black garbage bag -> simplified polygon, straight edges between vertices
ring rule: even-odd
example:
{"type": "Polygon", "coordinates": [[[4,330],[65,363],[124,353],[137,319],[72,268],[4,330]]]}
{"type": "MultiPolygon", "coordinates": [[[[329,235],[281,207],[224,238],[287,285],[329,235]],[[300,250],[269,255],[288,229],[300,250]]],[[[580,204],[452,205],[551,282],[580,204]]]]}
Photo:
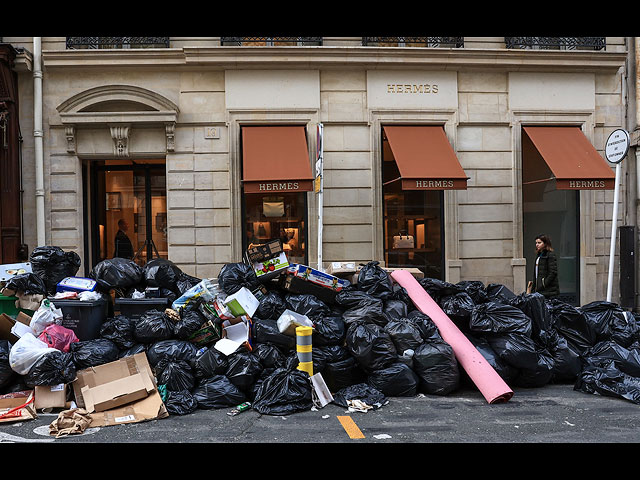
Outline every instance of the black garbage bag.
{"type": "Polygon", "coordinates": [[[24,273],[10,278],[5,285],[6,289],[16,292],[21,292],[27,295],[48,295],[47,287],[42,278],[38,275],[34,273],[24,273]]]}
{"type": "Polygon", "coordinates": [[[575,391],[624,399],[636,404],[640,404],[640,378],[629,375],[618,369],[615,361],[611,360],[600,365],[588,365],[583,368],[578,377],[574,386],[575,391]]]}
{"type": "Polygon", "coordinates": [[[516,386],[528,388],[536,388],[546,386],[551,380],[553,375],[554,365],[554,359],[548,351],[542,348],[538,348],[536,351],[537,357],[537,363],[535,369],[523,368],[518,371],[518,374],[514,380],[516,386]]]}
{"type": "Polygon", "coordinates": [[[199,409],[216,409],[235,406],[247,401],[247,396],[240,390],[224,375],[213,375],[215,376],[201,379],[192,391],[193,396],[197,403],[199,409]]]}
{"type": "Polygon", "coordinates": [[[420,380],[414,371],[407,365],[401,362],[396,362],[384,368],[373,371],[368,374],[367,383],[374,388],[380,391],[387,397],[396,397],[415,396],[417,391],[420,380]]]}
{"type": "Polygon", "coordinates": [[[586,317],[578,308],[574,306],[556,299],[551,299],[548,303],[551,312],[552,324],[554,328],[579,353],[583,353],[597,343],[597,337],[596,332],[591,326],[586,317]]]}
{"type": "Polygon", "coordinates": [[[517,332],[511,332],[499,334],[486,334],[486,338],[491,347],[501,359],[510,365],[518,369],[522,369],[534,371],[538,369],[538,349],[532,339],[525,334],[517,332]]]}
{"type": "Polygon", "coordinates": [[[288,309],[300,314],[305,315],[312,321],[321,316],[329,314],[331,310],[327,304],[313,295],[309,294],[287,294],[285,297],[285,301],[288,309]]]}
{"type": "Polygon", "coordinates": [[[43,281],[47,289],[47,293],[53,295],[56,291],[57,284],[66,277],[71,277],[75,276],[79,269],[81,264],[81,260],[78,254],[73,251],[66,252],[58,246],[41,246],[35,248],[30,255],[30,260],[33,273],[39,276],[43,281]]]}
{"type": "Polygon", "coordinates": [[[397,351],[400,355],[407,350],[414,350],[424,341],[422,337],[421,332],[417,325],[411,320],[407,318],[401,318],[396,320],[391,320],[385,325],[384,329],[391,338],[397,351]]]}
{"type": "Polygon", "coordinates": [[[459,293],[463,291],[463,288],[457,285],[438,279],[429,277],[425,277],[417,281],[436,303],[439,303],[441,298],[459,293]]]}
{"type": "Polygon", "coordinates": [[[380,262],[376,261],[372,261],[363,266],[358,275],[358,281],[356,287],[358,290],[363,291],[370,295],[384,300],[389,298],[394,294],[393,289],[392,280],[388,272],[383,269],[379,266],[380,262]]]}
{"type": "Polygon", "coordinates": [[[346,358],[352,358],[348,350],[342,345],[327,345],[323,346],[313,347],[312,352],[313,369],[314,373],[320,373],[325,369],[327,364],[337,362],[345,359],[346,358]]]}
{"type": "Polygon", "coordinates": [[[470,330],[474,332],[481,332],[497,334],[510,333],[518,333],[530,337],[532,332],[531,320],[518,308],[513,306],[493,301],[490,301],[476,306],[473,310],[470,321],[470,330]]]}
{"type": "Polygon", "coordinates": [[[439,305],[445,314],[456,324],[460,323],[467,324],[474,310],[475,304],[470,295],[465,292],[461,292],[451,295],[446,295],[440,298],[439,305]]]}
{"type": "Polygon", "coordinates": [[[276,291],[269,291],[264,297],[260,299],[255,315],[260,318],[269,319],[275,319],[277,320],[288,307],[287,304],[280,293],[276,291]]]}
{"type": "Polygon", "coordinates": [[[345,342],[345,346],[356,359],[361,367],[368,372],[381,369],[394,363],[397,361],[397,351],[389,334],[385,332],[383,328],[375,324],[364,322],[356,322],[348,326],[345,342]]]}
{"type": "Polygon", "coordinates": [[[198,404],[193,394],[189,390],[175,391],[168,390],[167,394],[167,398],[164,402],[167,412],[174,415],[186,415],[194,412],[197,410],[198,404]]]}
{"type": "Polygon", "coordinates": [[[530,294],[522,294],[518,295],[509,301],[509,304],[519,309],[531,320],[532,333],[532,338],[539,343],[543,343],[543,336],[552,329],[553,324],[553,320],[551,311],[547,304],[545,297],[539,293],[532,293],[530,294]]]}
{"type": "Polygon", "coordinates": [[[78,370],[100,365],[114,361],[119,358],[119,349],[115,343],[105,338],[94,339],[76,342],[70,344],[70,352],[74,362],[78,370]]]}
{"type": "Polygon", "coordinates": [[[380,391],[368,384],[360,381],[360,383],[354,384],[341,388],[332,395],[333,399],[333,403],[344,408],[349,408],[352,402],[357,400],[369,406],[375,411],[385,405],[388,401],[384,394],[380,391]]]}
{"type": "Polygon", "coordinates": [[[147,356],[150,366],[154,367],[164,359],[168,359],[174,361],[185,361],[192,365],[196,364],[198,348],[190,342],[177,339],[169,339],[165,340],[161,340],[152,344],[147,347],[147,356]]]}
{"type": "Polygon", "coordinates": [[[460,281],[455,285],[459,287],[470,296],[474,303],[477,304],[483,303],[489,300],[484,283],[480,281],[474,280],[470,281],[466,280],[464,281],[460,281]]]}
{"type": "Polygon", "coordinates": [[[257,357],[250,352],[241,349],[228,356],[228,363],[225,375],[232,383],[242,391],[247,392],[262,370],[264,368],[257,357]]]}
{"type": "Polygon", "coordinates": [[[486,338],[467,335],[468,339],[496,372],[508,385],[518,374],[518,369],[510,365],[501,359],[491,347],[486,338]]]}
{"type": "Polygon", "coordinates": [[[227,356],[215,348],[209,348],[203,353],[197,357],[193,365],[195,378],[208,378],[217,375],[224,375],[228,367],[228,363],[227,356]]]}
{"type": "Polygon", "coordinates": [[[352,323],[360,321],[365,321],[382,326],[386,325],[388,318],[384,311],[384,301],[365,292],[356,290],[345,289],[336,294],[336,303],[345,308],[342,316],[343,320],[348,326],[352,323]]]}
{"type": "Polygon", "coordinates": [[[168,391],[179,391],[186,390],[191,391],[195,384],[195,378],[191,364],[183,360],[175,360],[168,358],[163,358],[153,369],[158,385],[164,385],[168,391]]]}
{"type": "Polygon", "coordinates": [[[247,264],[241,262],[239,263],[228,263],[223,266],[218,277],[218,282],[219,286],[226,294],[231,295],[235,293],[243,287],[245,287],[252,291],[259,287],[260,283],[252,267],[247,264]]]}
{"type": "Polygon", "coordinates": [[[414,311],[408,313],[407,319],[411,321],[418,329],[420,332],[421,338],[426,341],[433,339],[437,339],[442,340],[437,326],[429,316],[417,310],[414,311]]]}
{"type": "Polygon", "coordinates": [[[143,344],[137,344],[125,350],[120,350],[118,357],[118,358],[122,358],[135,355],[139,353],[143,353],[144,351],[146,354],[147,345],[143,344]]]}
{"type": "Polygon", "coordinates": [[[596,338],[596,342],[608,340],[613,340],[625,347],[630,346],[636,339],[638,329],[634,317],[630,314],[627,318],[627,312],[621,307],[615,303],[603,301],[595,301],[579,308],[588,324],[595,333],[596,338]]]}
{"type": "Polygon", "coordinates": [[[635,377],[640,377],[640,350],[634,349],[628,349],[611,340],[605,340],[598,343],[582,354],[584,364],[600,366],[608,362],[613,362],[616,368],[626,374],[635,377]]]}
{"type": "Polygon", "coordinates": [[[278,368],[284,365],[286,360],[285,356],[276,345],[265,343],[259,343],[253,346],[252,354],[259,360],[263,368],[278,368]]]}
{"type": "Polygon", "coordinates": [[[331,392],[335,392],[339,390],[355,384],[366,382],[367,378],[367,374],[354,357],[350,355],[339,360],[331,361],[327,361],[321,373],[327,387],[331,392]]]}
{"type": "Polygon", "coordinates": [[[346,335],[346,325],[342,317],[332,315],[318,317],[313,320],[315,328],[312,334],[312,344],[315,346],[337,345],[343,343],[346,335]]]}
{"type": "Polygon", "coordinates": [[[285,349],[291,349],[296,347],[296,338],[291,336],[280,333],[279,329],[277,325],[277,320],[273,319],[265,319],[254,317],[252,324],[252,332],[253,340],[258,343],[271,343],[285,349]]]}
{"type": "Polygon", "coordinates": [[[552,376],[550,382],[557,383],[574,382],[582,369],[582,361],[579,353],[569,343],[566,339],[559,334],[555,329],[551,329],[550,334],[546,343],[547,349],[553,358],[553,367],[552,376]]]}
{"type": "Polygon", "coordinates": [[[187,339],[199,330],[206,321],[205,317],[196,309],[191,308],[187,309],[181,309],[180,314],[180,320],[176,321],[174,324],[173,334],[176,338],[185,340],[187,339]]]}
{"type": "Polygon", "coordinates": [[[49,386],[72,383],[75,380],[77,369],[71,354],[57,350],[41,356],[24,377],[24,381],[27,385],[34,386],[49,386]]]}
{"type": "Polygon", "coordinates": [[[11,348],[11,343],[7,340],[0,340],[0,388],[3,388],[7,386],[14,380],[17,375],[13,370],[10,365],[9,360],[9,356],[11,348]]]}
{"type": "Polygon", "coordinates": [[[392,298],[384,301],[383,310],[389,320],[395,320],[407,317],[408,312],[408,308],[405,302],[397,299],[392,298]]]}
{"type": "Polygon", "coordinates": [[[503,284],[491,283],[486,286],[486,291],[488,300],[498,302],[505,302],[507,303],[515,298],[516,294],[503,284]]]}
{"type": "Polygon", "coordinates": [[[150,309],[143,313],[140,318],[134,320],[134,337],[137,342],[142,343],[152,343],[172,338],[174,334],[174,323],[165,312],[155,309],[150,309]]]}
{"type": "Polygon", "coordinates": [[[116,257],[111,259],[106,259],[98,263],[89,273],[89,277],[93,279],[98,283],[99,289],[106,292],[112,289],[118,289],[125,291],[140,284],[144,279],[143,269],[132,260],[123,258],[116,257]]]}
{"type": "Polygon", "coordinates": [[[445,395],[457,389],[460,384],[460,371],[458,363],[452,348],[449,344],[443,341],[431,340],[433,341],[426,341],[422,344],[414,351],[413,360],[413,369],[419,379],[417,390],[421,393],[432,395],[445,395]]]}
{"type": "Polygon", "coordinates": [[[311,382],[307,373],[296,369],[290,370],[286,368],[279,368],[261,382],[260,387],[256,393],[253,405],[253,409],[262,414],[269,415],[287,415],[303,411],[309,410],[313,407],[311,382]]]}
{"type": "Polygon", "coordinates": [[[412,311],[416,309],[415,305],[408,294],[407,290],[403,287],[396,283],[393,283],[393,295],[386,300],[390,300],[401,301],[406,307],[407,313],[412,311]]]}
{"type": "Polygon", "coordinates": [[[118,315],[108,319],[101,325],[99,334],[101,338],[105,338],[112,341],[121,350],[126,350],[133,347],[137,343],[134,337],[134,324],[131,319],[123,315],[118,315]]]}
{"type": "Polygon", "coordinates": [[[176,283],[177,292],[181,295],[202,281],[202,279],[189,275],[183,272],[181,272],[178,276],[176,283]]]}
{"type": "Polygon", "coordinates": [[[181,269],[173,262],[167,259],[161,258],[156,258],[147,262],[143,269],[145,283],[149,286],[163,288],[169,290],[175,294],[181,294],[178,288],[178,283],[183,273],[181,269]]]}

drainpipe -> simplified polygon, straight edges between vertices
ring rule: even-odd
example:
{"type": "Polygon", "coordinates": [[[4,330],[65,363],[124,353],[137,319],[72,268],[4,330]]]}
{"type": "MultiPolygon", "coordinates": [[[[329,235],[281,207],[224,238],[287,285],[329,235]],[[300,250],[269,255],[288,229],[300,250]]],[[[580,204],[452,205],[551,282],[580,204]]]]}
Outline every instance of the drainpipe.
{"type": "Polygon", "coordinates": [[[41,37],[33,37],[33,67],[34,89],[34,129],[33,134],[34,138],[35,158],[35,185],[36,219],[37,246],[42,246],[46,245],[45,227],[45,202],[44,179],[43,140],[42,113],[42,81],[41,56],[41,37]]]}

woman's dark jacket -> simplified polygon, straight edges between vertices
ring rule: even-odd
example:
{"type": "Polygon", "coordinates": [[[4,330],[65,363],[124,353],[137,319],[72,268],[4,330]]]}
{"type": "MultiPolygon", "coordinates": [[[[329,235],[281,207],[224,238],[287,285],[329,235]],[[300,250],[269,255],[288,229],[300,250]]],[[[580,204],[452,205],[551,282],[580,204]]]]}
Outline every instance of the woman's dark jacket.
{"type": "MultiPolygon", "coordinates": [[[[541,294],[547,297],[551,297],[559,295],[559,288],[557,262],[557,257],[553,251],[544,250],[538,254],[539,259],[537,276],[534,280],[533,285],[533,291],[541,294]]],[[[534,265],[534,273],[535,271],[535,263],[534,265]]]]}

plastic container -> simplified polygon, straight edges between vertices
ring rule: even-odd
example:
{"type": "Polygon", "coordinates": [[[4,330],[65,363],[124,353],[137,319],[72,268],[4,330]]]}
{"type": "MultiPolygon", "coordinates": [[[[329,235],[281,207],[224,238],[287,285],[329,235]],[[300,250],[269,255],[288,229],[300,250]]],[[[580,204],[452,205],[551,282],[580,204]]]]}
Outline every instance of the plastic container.
{"type": "Polygon", "coordinates": [[[73,331],[80,341],[91,340],[99,338],[101,326],[107,318],[108,312],[108,303],[106,299],[102,299],[93,301],[85,301],[74,299],[58,299],[50,298],[50,301],[63,312],[63,317],[61,325],[73,331]]]}
{"type": "Polygon", "coordinates": [[[114,303],[114,310],[127,317],[133,320],[139,319],[146,311],[153,309],[164,311],[165,309],[170,307],[169,298],[158,297],[160,298],[140,298],[136,299],[132,298],[115,298],[114,303]]]}

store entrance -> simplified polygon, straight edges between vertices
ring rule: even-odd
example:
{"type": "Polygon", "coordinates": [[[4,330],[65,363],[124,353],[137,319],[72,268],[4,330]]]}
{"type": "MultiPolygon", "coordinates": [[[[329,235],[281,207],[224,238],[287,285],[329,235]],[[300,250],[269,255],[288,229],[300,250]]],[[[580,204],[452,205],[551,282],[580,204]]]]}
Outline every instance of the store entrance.
{"type": "Polygon", "coordinates": [[[86,219],[87,240],[85,244],[89,257],[84,260],[92,267],[103,260],[117,257],[130,258],[142,266],[150,259],[159,257],[168,258],[165,160],[152,161],[108,160],[89,164],[90,192],[86,199],[90,217],[86,219]]]}

